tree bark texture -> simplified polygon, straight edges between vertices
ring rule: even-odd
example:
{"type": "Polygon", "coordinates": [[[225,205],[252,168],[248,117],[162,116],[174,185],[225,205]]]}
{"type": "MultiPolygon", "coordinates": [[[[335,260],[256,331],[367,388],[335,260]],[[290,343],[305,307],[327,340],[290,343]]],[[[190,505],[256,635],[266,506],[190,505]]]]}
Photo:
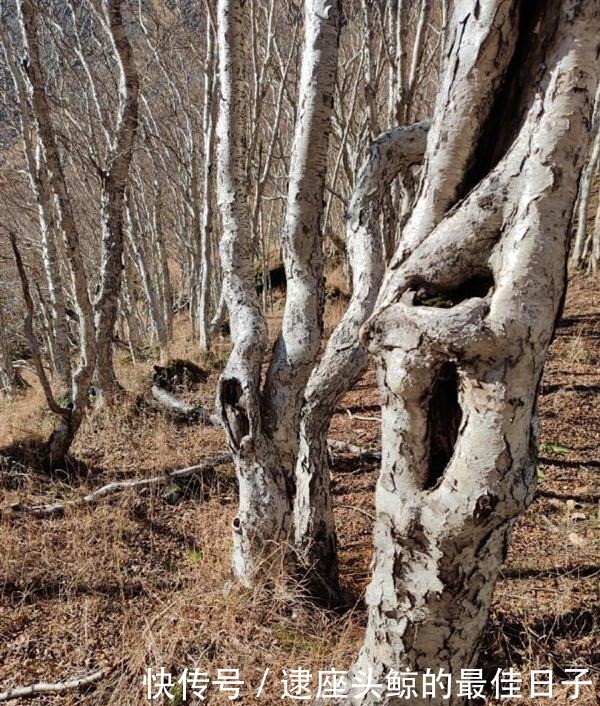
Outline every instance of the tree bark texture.
{"type": "MultiPolygon", "coordinates": [[[[587,145],[598,74],[600,7],[592,0],[556,0],[523,4],[490,0],[473,12],[471,2],[457,2],[442,87],[428,140],[426,171],[415,213],[407,228],[410,242],[399,248],[372,315],[362,329],[362,340],[376,358],[382,402],[382,470],[377,486],[372,580],[367,592],[368,624],[364,643],[351,673],[373,668],[375,679],[402,667],[421,672],[443,668],[455,674],[476,663],[479,642],[489,612],[493,589],[517,518],[532,500],[536,488],[537,394],[545,357],[564,294],[570,219],[587,145]],[[508,106],[510,118],[486,120],[492,106],[508,106]]],[[[413,704],[463,703],[456,694],[449,702],[439,696],[411,699],[413,704]]],[[[382,702],[368,696],[349,700],[363,706],[382,702]]],[[[405,701],[388,694],[382,703],[397,705],[405,701]]]]}
{"type": "Polygon", "coordinates": [[[310,0],[305,4],[305,33],[296,122],[292,148],[286,216],[281,240],[287,281],[287,295],[282,330],[273,351],[264,387],[261,391],[261,368],[267,344],[266,327],[254,284],[253,255],[245,155],[248,85],[244,70],[247,61],[243,20],[246,3],[242,0],[221,0],[218,4],[220,103],[218,130],[218,197],[224,231],[220,244],[224,292],[230,316],[233,350],[218,386],[217,404],[236,464],[240,491],[240,507],[234,522],[233,571],[238,579],[248,584],[263,560],[287,537],[291,524],[294,468],[298,444],[298,424],[304,389],[319,348],[322,329],[323,267],[321,222],[328,141],[332,108],[340,24],[338,1],[310,0]]]}
{"type": "Polygon", "coordinates": [[[367,369],[368,355],[358,336],[360,327],[372,312],[383,276],[384,266],[379,220],[382,201],[395,177],[422,160],[429,126],[424,122],[405,128],[396,128],[382,135],[375,141],[359,174],[346,216],[347,246],[352,273],[353,291],[347,311],[331,336],[318,366],[313,370],[306,388],[300,422],[300,444],[296,467],[296,489],[294,510],[295,546],[301,564],[305,566],[317,593],[336,594],[339,588],[335,528],[332,507],[327,446],[327,436],[332,417],[343,396],[358,380],[367,369]]]}

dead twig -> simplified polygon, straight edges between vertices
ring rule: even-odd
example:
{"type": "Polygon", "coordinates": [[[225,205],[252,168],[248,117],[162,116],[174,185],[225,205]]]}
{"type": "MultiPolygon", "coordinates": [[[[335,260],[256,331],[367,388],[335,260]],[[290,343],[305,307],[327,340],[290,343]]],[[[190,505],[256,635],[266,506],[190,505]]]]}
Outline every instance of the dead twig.
{"type": "MultiPolygon", "coordinates": [[[[148,487],[164,484],[171,480],[189,477],[199,473],[207,472],[219,466],[231,463],[233,456],[229,453],[223,453],[205,462],[180,469],[173,470],[162,474],[147,478],[135,478],[112,482],[99,488],[84,496],[71,500],[47,504],[35,505],[25,505],[19,502],[14,503],[4,508],[0,508],[0,516],[7,513],[24,513],[40,517],[61,516],[68,509],[84,506],[94,506],[100,500],[109,496],[131,489],[137,490],[148,487]]],[[[351,453],[369,460],[377,461],[381,459],[381,454],[352,444],[329,438],[328,443],[330,450],[351,453]]]]}
{"type": "Polygon", "coordinates": [[[81,676],[52,683],[42,682],[23,687],[13,687],[3,692],[0,692],[0,702],[3,702],[15,699],[35,696],[39,694],[55,693],[62,693],[68,691],[75,690],[99,681],[110,671],[106,669],[99,669],[95,671],[81,676]]]}
{"type": "Polygon", "coordinates": [[[376,518],[371,514],[359,507],[351,505],[344,505],[346,504],[337,506],[338,508],[352,510],[364,516],[370,520],[374,522],[376,518]]]}
{"type": "Polygon", "coordinates": [[[8,507],[8,511],[32,514],[38,517],[45,517],[64,514],[66,509],[84,505],[91,506],[95,505],[99,500],[111,495],[130,489],[139,489],[151,486],[160,485],[174,479],[184,478],[213,469],[218,466],[230,463],[232,459],[231,453],[224,453],[206,462],[181,469],[170,471],[166,473],[148,478],[126,480],[113,482],[99,488],[86,496],[60,503],[30,506],[14,503],[8,507]]]}

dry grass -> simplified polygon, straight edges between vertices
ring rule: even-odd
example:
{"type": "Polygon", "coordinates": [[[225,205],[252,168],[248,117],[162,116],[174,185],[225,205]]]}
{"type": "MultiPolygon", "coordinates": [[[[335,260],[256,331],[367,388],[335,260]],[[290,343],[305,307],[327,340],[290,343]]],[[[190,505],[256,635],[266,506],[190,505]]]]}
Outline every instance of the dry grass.
{"type": "MultiPolygon", "coordinates": [[[[93,509],[81,508],[61,518],[43,519],[6,515],[0,518],[0,678],[0,688],[75,675],[98,666],[114,666],[113,673],[88,692],[30,700],[33,705],[68,704],[135,706],[148,703],[141,680],[147,666],[163,666],[177,675],[186,665],[214,673],[219,668],[239,668],[250,689],[257,689],[266,666],[272,670],[260,702],[247,696],[237,703],[281,704],[281,668],[345,669],[360,644],[366,615],[361,600],[369,575],[371,522],[361,510],[372,513],[377,467],[348,458],[337,461],[333,481],[341,550],[341,569],[350,608],[333,614],[306,604],[295,588],[277,584],[248,591],[229,584],[230,523],[237,504],[231,466],[218,472],[220,481],[204,488],[197,480],[115,497],[93,509]]],[[[600,670],[600,547],[597,508],[541,496],[518,523],[503,575],[497,585],[485,656],[486,664],[523,669],[585,665],[600,670]]],[[[0,469],[0,505],[19,499],[32,503],[77,496],[115,478],[138,476],[195,463],[223,449],[223,438],[219,429],[176,424],[167,415],[137,404],[134,395],[118,411],[96,411],[85,422],[73,451],[80,464],[78,477],[52,478],[6,462],[0,469]]],[[[598,286],[575,284],[547,366],[541,404],[543,490],[560,495],[598,493],[600,434],[597,387],[600,383],[598,286]]],[[[332,436],[376,447],[379,416],[374,376],[371,370],[345,400],[333,423],[332,436]]],[[[44,438],[52,425],[36,387],[0,408],[0,447],[12,446],[24,439],[44,438]]],[[[171,356],[190,358],[212,372],[208,382],[190,395],[199,403],[209,405],[228,344],[224,340],[210,360],[195,353],[187,329],[179,322],[171,356]]],[[[122,383],[139,395],[147,388],[154,360],[133,367],[122,360],[118,372],[122,383]]],[[[330,301],[326,318],[330,327],[344,306],[330,301]]],[[[229,703],[226,694],[211,692],[210,704],[229,703]]],[[[281,305],[270,319],[271,333],[276,329],[281,305]]],[[[595,698],[589,691],[578,703],[591,706],[595,698]]],[[[567,703],[567,696],[559,691],[554,703],[567,703]]]]}

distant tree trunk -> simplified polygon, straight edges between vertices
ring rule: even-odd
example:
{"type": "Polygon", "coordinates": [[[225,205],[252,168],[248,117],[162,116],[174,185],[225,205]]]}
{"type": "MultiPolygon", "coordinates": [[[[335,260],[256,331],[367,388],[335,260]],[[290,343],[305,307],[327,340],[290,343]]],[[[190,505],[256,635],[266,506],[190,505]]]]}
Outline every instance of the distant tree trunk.
{"type": "Polygon", "coordinates": [[[211,245],[213,214],[212,199],[212,189],[214,185],[214,175],[213,162],[215,149],[216,107],[216,92],[214,34],[211,23],[207,20],[206,37],[206,62],[204,82],[203,130],[204,140],[203,186],[202,193],[202,211],[200,223],[200,274],[198,306],[199,342],[201,350],[206,351],[210,348],[210,322],[209,318],[210,304],[211,270],[212,265],[211,256],[211,245]]]}
{"type": "Polygon", "coordinates": [[[166,358],[168,346],[168,335],[157,292],[150,273],[146,249],[143,243],[143,234],[140,222],[141,218],[139,207],[134,209],[133,204],[138,200],[130,190],[132,205],[127,207],[126,211],[127,219],[127,231],[137,267],[139,271],[153,326],[159,346],[161,359],[166,358]]]}
{"type": "Polygon", "coordinates": [[[45,91],[45,83],[39,55],[40,40],[36,23],[37,8],[33,0],[17,0],[18,17],[26,58],[23,63],[27,80],[32,112],[41,144],[43,149],[52,190],[55,196],[71,274],[79,324],[80,364],[72,379],[72,403],[68,415],[63,414],[47,445],[47,462],[51,465],[63,463],[85,414],[88,403],[88,391],[95,365],[95,344],[93,312],[88,292],[86,274],[80,247],[78,231],[56,137],[51,119],[51,112],[45,91]]]}
{"type": "Polygon", "coordinates": [[[384,264],[379,223],[382,201],[392,182],[399,174],[422,160],[425,149],[428,124],[418,124],[407,128],[397,128],[379,137],[374,144],[359,174],[346,217],[347,245],[352,272],[353,292],[348,309],[330,338],[318,366],[313,370],[306,388],[300,426],[300,443],[296,469],[296,491],[294,511],[296,552],[308,575],[313,593],[335,596],[339,588],[335,529],[330,488],[327,443],[327,436],[332,417],[344,394],[351,389],[367,368],[367,352],[358,339],[359,328],[372,312],[384,272],[384,264]]]}
{"type": "Polygon", "coordinates": [[[589,270],[596,275],[600,270],[600,198],[599,198],[597,207],[595,217],[592,233],[590,237],[590,243],[589,270]]]}
{"type": "Polygon", "coordinates": [[[0,390],[8,395],[12,395],[15,389],[16,381],[10,353],[10,349],[4,311],[4,303],[0,297],[0,390]]]}
{"type": "MultiPolygon", "coordinates": [[[[350,675],[372,667],[375,680],[400,667],[421,673],[443,669],[455,674],[476,664],[479,643],[489,612],[493,589],[509,543],[513,524],[534,496],[536,482],[537,394],[544,361],[564,294],[570,220],[587,143],[599,65],[600,8],[595,0],[555,0],[522,4],[514,0],[488,0],[474,14],[472,2],[456,0],[445,70],[430,132],[420,196],[383,285],[373,314],[363,327],[362,340],[376,358],[382,402],[382,468],[376,491],[373,574],[367,593],[368,623],[364,644],[350,675]]],[[[439,696],[411,698],[411,706],[464,703],[457,695],[448,701],[439,696]]],[[[383,701],[355,696],[340,703],[366,706],[383,701]]],[[[401,702],[388,693],[383,704],[401,702]]]]}
{"type": "Polygon", "coordinates": [[[116,131],[108,162],[107,172],[102,175],[102,258],[99,294],[95,302],[95,322],[97,343],[96,380],[99,392],[106,403],[112,404],[120,388],[113,367],[113,341],[122,276],[125,206],[124,202],[138,121],[139,79],[131,46],[124,26],[121,8],[121,0],[109,0],[105,13],[105,21],[113,46],[119,72],[119,106],[116,131]]]}
{"type": "Polygon", "coordinates": [[[218,197],[222,218],[221,259],[234,348],[219,382],[217,404],[236,465],[239,484],[239,510],[233,525],[233,569],[235,577],[246,585],[289,533],[292,512],[293,474],[298,444],[299,418],[304,388],[319,348],[322,328],[323,272],[321,220],[340,25],[339,3],[328,0],[308,0],[305,5],[305,42],[299,88],[297,120],[293,140],[287,206],[282,242],[287,281],[287,297],[281,333],[274,349],[264,387],[261,392],[261,368],[267,345],[266,327],[254,283],[253,250],[245,157],[246,115],[248,99],[243,0],[219,0],[218,11],[220,97],[218,169],[218,197]]]}
{"type": "Polygon", "coordinates": [[[579,197],[577,207],[577,226],[574,243],[571,255],[571,264],[576,267],[581,267],[585,264],[588,239],[588,212],[591,193],[594,177],[600,166],[600,88],[596,96],[592,128],[593,139],[592,148],[582,174],[579,191],[579,197]]]}
{"type": "Polygon", "coordinates": [[[155,183],[155,200],[153,214],[155,239],[156,243],[156,252],[159,268],[162,298],[163,318],[168,340],[171,341],[173,333],[174,305],[173,291],[169,266],[169,259],[166,246],[164,227],[164,203],[163,188],[159,178],[155,183]]]}
{"type": "Polygon", "coordinates": [[[581,255],[580,265],[583,269],[583,263],[586,263],[585,270],[587,273],[596,274],[600,268],[600,197],[599,199],[591,231],[587,233],[583,251],[581,255]]]}

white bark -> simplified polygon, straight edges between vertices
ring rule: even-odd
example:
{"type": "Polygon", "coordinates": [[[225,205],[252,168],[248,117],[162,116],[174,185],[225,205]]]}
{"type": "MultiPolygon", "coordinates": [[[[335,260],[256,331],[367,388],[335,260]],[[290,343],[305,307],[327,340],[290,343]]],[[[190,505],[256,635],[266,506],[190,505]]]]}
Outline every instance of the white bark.
{"type": "Polygon", "coordinates": [[[298,440],[298,425],[303,391],[319,347],[322,328],[323,274],[321,221],[330,117],[332,109],[340,21],[338,3],[331,0],[309,0],[305,6],[305,40],[299,89],[297,118],[292,149],[286,216],[282,239],[287,281],[287,297],[282,329],[269,366],[264,391],[260,390],[260,374],[266,346],[266,328],[255,289],[244,147],[248,93],[244,70],[246,59],[242,0],[220,0],[218,5],[219,63],[221,98],[218,128],[219,145],[218,188],[223,227],[221,250],[225,296],[230,316],[233,350],[219,383],[217,404],[235,461],[240,486],[240,507],[234,522],[233,572],[238,579],[248,584],[263,560],[290,532],[292,479],[298,440]]]}
{"type": "Polygon", "coordinates": [[[320,363],[313,371],[305,391],[300,426],[300,444],[296,467],[296,492],[294,510],[296,551],[301,562],[307,569],[317,592],[335,594],[338,589],[336,539],[329,481],[327,450],[327,435],[332,416],[343,395],[351,388],[367,369],[367,354],[358,337],[360,327],[371,313],[381,284],[384,268],[379,219],[382,201],[391,183],[398,174],[423,160],[428,124],[417,124],[406,128],[397,128],[379,137],[373,145],[358,177],[346,218],[348,256],[352,270],[353,293],[348,309],[330,338],[320,363]]]}
{"type": "Polygon", "coordinates": [[[208,350],[210,346],[209,313],[210,307],[211,265],[211,247],[213,212],[212,206],[213,170],[216,112],[216,92],[214,34],[211,24],[207,20],[206,37],[206,64],[204,82],[203,129],[204,139],[202,209],[200,224],[199,244],[200,254],[200,274],[198,312],[199,336],[200,349],[204,351],[208,350]]]}
{"type": "Polygon", "coordinates": [[[248,555],[254,555],[254,543],[281,539],[286,494],[285,485],[272,467],[263,468],[254,459],[260,439],[260,380],[261,366],[267,343],[267,332],[254,286],[252,241],[245,167],[245,145],[247,121],[248,87],[245,72],[246,58],[246,41],[243,24],[245,3],[241,0],[219,0],[217,12],[219,59],[220,105],[218,124],[218,200],[222,220],[223,232],[220,243],[224,295],[230,315],[233,350],[218,385],[217,406],[235,459],[240,488],[240,508],[238,517],[234,521],[234,544],[233,571],[240,580],[248,582],[255,567],[248,555]]]}
{"type": "Polygon", "coordinates": [[[108,670],[100,669],[81,676],[62,680],[57,682],[41,682],[23,687],[12,687],[7,690],[0,693],[0,702],[11,701],[16,699],[33,697],[42,694],[58,694],[77,690],[81,688],[97,682],[107,675],[108,670]]]}
{"type": "MultiPolygon", "coordinates": [[[[363,340],[377,359],[382,403],[382,468],[376,491],[373,574],[366,598],[370,614],[364,644],[352,671],[373,667],[375,679],[400,666],[421,672],[443,668],[453,673],[475,664],[479,640],[488,614],[494,585],[507,549],[513,523],[533,497],[535,489],[536,417],[537,389],[564,291],[569,223],[585,152],[598,74],[597,53],[600,30],[600,9],[594,0],[552,0],[551,7],[524,8],[520,24],[515,7],[499,0],[480,4],[479,30],[469,37],[484,44],[453,42],[428,143],[428,171],[412,225],[413,254],[397,256],[374,312],[363,328],[363,340]],[[504,89],[513,97],[509,107],[521,120],[496,120],[493,134],[499,157],[490,163],[487,150],[477,151],[473,105],[490,107],[502,73],[492,56],[502,56],[505,67],[513,50],[498,45],[499,36],[487,46],[500,25],[505,39],[523,33],[525,46],[507,74],[504,89]],[[452,211],[445,212],[459,192],[457,177],[467,164],[465,155],[476,155],[479,179],[452,211]],[[431,173],[431,164],[448,163],[448,152],[458,159],[448,173],[449,184],[431,173]],[[433,210],[427,215],[423,203],[433,210]]],[[[471,2],[456,2],[454,33],[471,20],[471,2]]],[[[462,703],[456,695],[450,702],[437,697],[415,698],[410,704],[462,703]]],[[[350,699],[350,704],[382,703],[367,697],[350,699]]],[[[383,703],[401,703],[390,695],[383,703]]]]}
{"type": "Polygon", "coordinates": [[[402,243],[391,263],[390,276],[408,252],[418,245],[441,219],[446,211],[458,198],[481,131],[502,80],[516,41],[514,29],[514,2],[510,0],[486,0],[478,4],[479,11],[475,14],[471,5],[459,2],[455,4],[444,60],[453,69],[444,72],[438,92],[435,110],[436,119],[428,136],[428,147],[418,200],[402,235],[402,243]],[[479,64],[487,67],[484,73],[477,70],[479,64]]]}
{"type": "Polygon", "coordinates": [[[51,118],[50,106],[45,93],[45,82],[41,67],[39,52],[40,41],[36,21],[36,6],[32,0],[17,0],[18,17],[26,58],[24,65],[32,111],[39,139],[43,149],[51,187],[57,202],[60,225],[64,238],[66,255],[69,263],[73,289],[79,324],[80,363],[72,378],[72,406],[70,415],[63,417],[54,431],[48,445],[49,462],[53,464],[62,462],[82,421],[88,402],[88,390],[95,364],[96,355],[93,316],[77,228],[63,166],[51,118]]]}
{"type": "Polygon", "coordinates": [[[582,174],[580,185],[577,209],[577,228],[571,258],[572,266],[579,267],[585,264],[586,246],[588,239],[588,214],[589,204],[594,177],[600,165],[600,88],[596,96],[592,129],[594,137],[590,154],[582,174]]]}

